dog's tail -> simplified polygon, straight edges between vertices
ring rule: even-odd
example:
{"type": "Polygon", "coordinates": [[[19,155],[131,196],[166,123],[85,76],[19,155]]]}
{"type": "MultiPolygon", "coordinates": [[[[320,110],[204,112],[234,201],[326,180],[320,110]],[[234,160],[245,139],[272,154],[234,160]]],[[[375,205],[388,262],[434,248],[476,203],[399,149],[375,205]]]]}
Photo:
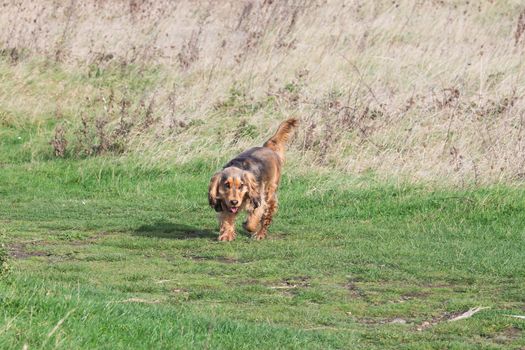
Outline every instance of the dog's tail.
{"type": "Polygon", "coordinates": [[[285,145],[290,135],[294,128],[298,126],[299,120],[295,118],[291,118],[281,123],[277,131],[269,140],[265,142],[263,146],[271,149],[278,153],[282,160],[284,156],[285,145]]]}

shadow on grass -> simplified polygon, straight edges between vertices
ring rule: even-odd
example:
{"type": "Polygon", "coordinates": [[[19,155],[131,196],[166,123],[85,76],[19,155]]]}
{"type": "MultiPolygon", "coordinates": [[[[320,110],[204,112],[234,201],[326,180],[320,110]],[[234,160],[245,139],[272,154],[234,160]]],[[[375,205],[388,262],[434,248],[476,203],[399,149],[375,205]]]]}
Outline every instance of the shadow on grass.
{"type": "Polygon", "coordinates": [[[167,222],[158,222],[148,225],[143,225],[136,229],[133,234],[138,236],[163,238],[184,240],[185,239],[195,239],[200,238],[217,239],[218,233],[211,230],[201,229],[183,224],[167,222]]]}

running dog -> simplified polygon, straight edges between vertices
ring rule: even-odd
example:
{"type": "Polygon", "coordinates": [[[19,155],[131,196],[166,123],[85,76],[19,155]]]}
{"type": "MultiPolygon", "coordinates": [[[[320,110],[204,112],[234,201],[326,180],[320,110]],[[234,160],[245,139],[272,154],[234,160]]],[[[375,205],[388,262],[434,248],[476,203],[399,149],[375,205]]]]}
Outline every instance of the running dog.
{"type": "Polygon", "coordinates": [[[261,147],[254,147],[243,152],[226,164],[222,170],[213,175],[209,184],[208,197],[210,206],[217,211],[220,224],[220,230],[219,241],[231,241],[236,238],[235,227],[235,220],[240,211],[245,210],[249,213],[247,219],[242,225],[255,239],[260,240],[266,237],[268,228],[277,209],[277,198],[276,193],[279,185],[284,158],[285,145],[292,131],[298,124],[298,119],[292,118],[281,123],[276,133],[261,147]]]}

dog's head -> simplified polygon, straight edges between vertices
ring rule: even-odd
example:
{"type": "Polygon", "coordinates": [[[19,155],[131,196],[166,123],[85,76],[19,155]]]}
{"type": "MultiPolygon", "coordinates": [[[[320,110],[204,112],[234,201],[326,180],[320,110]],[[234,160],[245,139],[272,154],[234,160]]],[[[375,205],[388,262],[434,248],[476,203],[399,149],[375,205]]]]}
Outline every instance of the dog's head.
{"type": "Polygon", "coordinates": [[[223,211],[227,211],[231,213],[237,213],[247,199],[255,210],[261,203],[261,199],[256,179],[252,173],[235,167],[228,167],[214,175],[211,179],[209,186],[208,197],[210,206],[214,208],[218,212],[223,211]]]}

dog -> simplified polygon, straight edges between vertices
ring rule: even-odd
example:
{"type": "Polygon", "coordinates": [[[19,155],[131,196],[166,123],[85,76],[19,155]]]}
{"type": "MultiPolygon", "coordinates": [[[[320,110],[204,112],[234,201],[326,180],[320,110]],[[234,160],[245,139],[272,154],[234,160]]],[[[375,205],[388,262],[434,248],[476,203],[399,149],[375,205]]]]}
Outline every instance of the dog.
{"type": "Polygon", "coordinates": [[[284,158],[285,145],[292,132],[299,122],[296,118],[291,118],[281,123],[276,133],[260,147],[254,147],[243,152],[226,164],[221,171],[214,174],[209,182],[208,195],[209,205],[217,211],[220,227],[219,241],[232,241],[236,238],[235,225],[235,220],[240,211],[245,210],[249,213],[243,225],[244,229],[252,234],[255,239],[261,240],[266,237],[268,228],[277,209],[277,190],[279,185],[284,158]]]}

